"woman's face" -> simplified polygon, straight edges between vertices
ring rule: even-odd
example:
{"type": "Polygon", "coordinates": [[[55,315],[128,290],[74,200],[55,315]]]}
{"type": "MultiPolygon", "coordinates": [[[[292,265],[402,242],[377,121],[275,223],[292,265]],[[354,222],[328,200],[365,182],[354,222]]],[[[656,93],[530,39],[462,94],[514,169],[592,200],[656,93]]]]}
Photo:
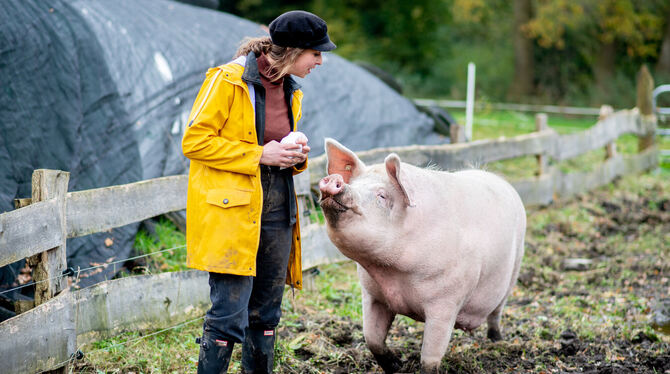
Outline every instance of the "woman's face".
{"type": "Polygon", "coordinates": [[[318,65],[322,65],[322,57],[321,52],[311,49],[306,49],[297,59],[291,67],[288,72],[289,74],[297,76],[303,78],[307,75],[318,65]]]}

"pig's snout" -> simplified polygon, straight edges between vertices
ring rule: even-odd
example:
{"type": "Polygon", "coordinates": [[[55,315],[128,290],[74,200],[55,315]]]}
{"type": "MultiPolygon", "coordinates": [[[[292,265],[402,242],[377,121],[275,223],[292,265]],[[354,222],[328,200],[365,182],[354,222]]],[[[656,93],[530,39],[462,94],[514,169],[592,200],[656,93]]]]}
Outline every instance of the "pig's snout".
{"type": "Polygon", "coordinates": [[[334,196],[340,193],[343,189],[345,184],[344,180],[342,176],[338,174],[331,174],[321,179],[319,183],[319,187],[322,195],[322,200],[328,197],[334,196]]]}

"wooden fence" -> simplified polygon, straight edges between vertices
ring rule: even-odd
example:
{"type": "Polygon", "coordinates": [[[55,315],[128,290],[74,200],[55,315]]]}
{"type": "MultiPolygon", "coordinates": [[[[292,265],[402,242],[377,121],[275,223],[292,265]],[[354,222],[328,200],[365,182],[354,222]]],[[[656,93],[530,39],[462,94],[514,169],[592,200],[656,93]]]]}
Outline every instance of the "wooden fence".
{"type": "MultiPolygon", "coordinates": [[[[64,368],[83,344],[131,331],[165,328],[202,316],[209,306],[207,274],[199,270],[128,277],[104,282],[73,292],[67,288],[65,253],[66,239],[103,231],[166,213],[185,209],[187,177],[182,175],[159,178],[131,184],[67,193],[68,172],[37,169],[33,175],[33,198],[18,200],[16,210],[0,214],[0,267],[27,257],[32,267],[36,290],[35,307],[0,323],[0,373],[29,373],[64,368]]],[[[512,182],[527,205],[546,204],[558,197],[564,197],[589,190],[612,181],[617,176],[639,173],[656,167],[659,161],[653,140],[657,120],[651,112],[651,91],[654,85],[649,74],[644,67],[638,78],[638,108],[613,113],[604,106],[599,120],[592,128],[574,134],[560,135],[548,127],[546,114],[536,116],[537,132],[513,137],[446,145],[381,148],[357,153],[365,163],[381,162],[389,152],[395,152],[406,162],[418,165],[435,164],[446,170],[457,169],[473,161],[483,163],[532,155],[537,159],[537,176],[512,182]],[[608,151],[606,159],[591,171],[566,173],[548,165],[548,158],[558,161],[569,159],[602,147],[608,151]],[[638,153],[627,157],[616,152],[615,142],[622,134],[636,134],[639,139],[638,153]]],[[[345,259],[328,239],[323,226],[317,222],[310,190],[325,173],[325,156],[310,159],[308,171],[295,178],[301,212],[306,215],[301,220],[304,269],[345,259]]]]}

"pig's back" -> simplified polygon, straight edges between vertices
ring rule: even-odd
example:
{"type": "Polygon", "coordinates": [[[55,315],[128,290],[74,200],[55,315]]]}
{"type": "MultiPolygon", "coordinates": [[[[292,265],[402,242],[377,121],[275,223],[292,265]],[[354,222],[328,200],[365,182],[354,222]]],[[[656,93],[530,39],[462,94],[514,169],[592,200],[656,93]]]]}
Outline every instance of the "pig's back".
{"type": "Polygon", "coordinates": [[[508,277],[518,265],[523,252],[523,242],[526,226],[525,208],[517,192],[507,181],[492,173],[474,169],[451,173],[445,172],[437,172],[436,187],[432,194],[440,195],[433,205],[423,204],[431,211],[430,216],[439,217],[441,229],[437,230],[439,236],[443,236],[441,243],[460,243],[444,250],[448,257],[458,256],[469,259],[472,265],[477,264],[482,267],[485,274],[489,268],[496,268],[507,275],[497,274],[502,278],[508,277]]]}
{"type": "Polygon", "coordinates": [[[462,234],[475,238],[480,238],[479,243],[486,240],[507,241],[510,235],[525,234],[525,208],[516,190],[504,179],[492,173],[476,169],[449,172],[415,168],[413,175],[412,192],[418,206],[407,211],[414,229],[425,227],[434,227],[436,222],[444,229],[435,231],[433,235],[422,235],[428,240],[439,240],[441,235],[447,235],[449,240],[453,240],[454,231],[449,228],[455,228],[462,234]]]}
{"type": "Polygon", "coordinates": [[[502,214],[509,218],[510,215],[526,214],[522,202],[516,190],[505,180],[499,176],[490,172],[476,169],[471,169],[451,173],[447,173],[442,177],[446,177],[445,183],[450,187],[446,190],[453,195],[445,197],[450,201],[457,204],[462,204],[464,208],[474,209],[475,211],[467,210],[479,217],[482,211],[486,211],[488,216],[494,214],[493,210],[502,214]]]}
{"type": "Polygon", "coordinates": [[[510,236],[514,236],[517,243],[525,233],[526,218],[523,204],[516,190],[504,179],[492,173],[480,170],[465,170],[453,173],[453,182],[456,186],[458,198],[451,200],[458,205],[463,205],[456,210],[463,216],[458,221],[467,223],[474,230],[473,239],[479,238],[480,242],[489,241],[491,246],[501,242],[509,243],[510,236]]]}

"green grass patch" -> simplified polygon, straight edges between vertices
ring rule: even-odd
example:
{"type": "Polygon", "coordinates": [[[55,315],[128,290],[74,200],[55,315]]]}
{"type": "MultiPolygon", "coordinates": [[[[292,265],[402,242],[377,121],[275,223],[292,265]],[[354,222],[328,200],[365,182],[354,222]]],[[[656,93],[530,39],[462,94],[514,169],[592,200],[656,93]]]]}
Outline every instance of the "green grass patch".
{"type": "Polygon", "coordinates": [[[135,269],[134,272],[166,272],[186,270],[186,246],[185,234],[177,230],[176,226],[171,221],[164,217],[159,217],[158,220],[151,221],[152,233],[146,229],[141,229],[135,237],[134,248],[139,255],[150,254],[155,253],[146,257],[146,264],[143,269],[135,269]]]}
{"type": "MultiPolygon", "coordinates": [[[[473,140],[497,138],[501,136],[510,137],[530,133],[536,131],[535,118],[535,113],[529,112],[501,111],[487,110],[474,111],[473,118],[473,140]]],[[[571,133],[584,130],[594,125],[597,121],[597,117],[593,116],[580,116],[548,115],[548,125],[560,134],[571,133]]],[[[450,109],[449,111],[460,124],[465,125],[465,111],[456,109],[450,109]]]]}
{"type": "Polygon", "coordinates": [[[77,367],[75,371],[85,373],[176,373],[195,372],[197,367],[198,347],[194,342],[196,337],[200,335],[202,328],[202,318],[169,330],[149,333],[132,332],[123,334],[113,338],[89,344],[81,348],[85,356],[82,364],[77,367]]]}

